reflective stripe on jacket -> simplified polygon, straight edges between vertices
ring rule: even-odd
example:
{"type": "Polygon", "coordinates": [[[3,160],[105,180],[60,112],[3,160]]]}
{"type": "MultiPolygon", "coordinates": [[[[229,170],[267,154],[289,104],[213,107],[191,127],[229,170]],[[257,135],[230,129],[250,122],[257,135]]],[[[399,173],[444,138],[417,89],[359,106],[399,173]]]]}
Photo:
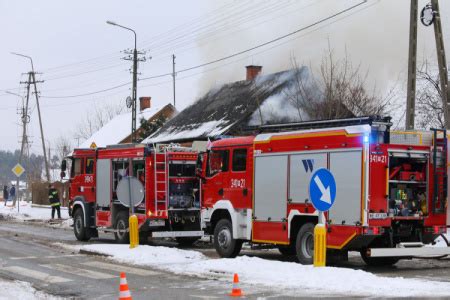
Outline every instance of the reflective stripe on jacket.
{"type": "Polygon", "coordinates": [[[48,194],[49,201],[51,206],[59,206],[60,204],[59,195],[57,190],[55,189],[50,189],[49,192],[49,196],[48,194]]]}

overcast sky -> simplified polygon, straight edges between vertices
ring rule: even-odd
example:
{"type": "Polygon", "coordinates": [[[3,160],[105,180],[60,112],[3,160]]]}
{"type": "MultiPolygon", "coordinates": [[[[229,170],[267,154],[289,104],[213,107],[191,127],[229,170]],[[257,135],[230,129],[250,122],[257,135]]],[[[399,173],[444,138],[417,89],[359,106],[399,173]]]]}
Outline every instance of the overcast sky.
{"type": "MultiPolygon", "coordinates": [[[[22,98],[6,93],[6,89],[24,96],[24,86],[18,83],[27,79],[23,74],[31,68],[28,60],[9,54],[14,51],[32,56],[39,79],[45,81],[38,84],[45,138],[52,144],[60,135],[71,137],[75,146],[77,141],[73,133],[78,121],[95,107],[101,107],[108,103],[125,103],[125,99],[130,93],[130,85],[87,96],[76,96],[111,88],[131,81],[130,62],[120,59],[125,55],[119,51],[133,47],[133,36],[131,32],[106,24],[108,19],[137,30],[138,48],[147,51],[147,62],[140,64],[140,79],[172,72],[171,55],[176,54],[177,69],[181,70],[221,58],[265,42],[301,28],[361,2],[357,0],[253,0],[129,1],[107,0],[49,1],[14,1],[0,0],[0,24],[2,31],[0,46],[0,150],[18,150],[21,132],[18,113],[22,98]]],[[[244,79],[245,75],[244,65],[261,64],[265,74],[290,68],[293,55],[299,62],[315,66],[330,44],[337,56],[343,56],[346,50],[353,61],[370,71],[370,78],[382,92],[400,79],[400,89],[404,88],[407,65],[409,17],[409,0],[369,0],[367,3],[350,12],[272,44],[221,62],[177,74],[177,109],[182,109],[193,102],[206,91],[227,82],[244,79]]],[[[157,78],[138,81],[138,96],[151,96],[154,105],[172,102],[172,84],[170,75],[157,78]]],[[[434,38],[432,28],[419,25],[418,57],[421,62],[425,59],[435,60],[434,38]]],[[[31,120],[29,128],[32,143],[31,152],[41,153],[40,134],[34,97],[30,102],[31,120]]],[[[440,0],[446,47],[450,47],[450,20],[444,17],[450,15],[450,5],[440,0]]],[[[419,0],[420,9],[428,2],[419,0]]]]}

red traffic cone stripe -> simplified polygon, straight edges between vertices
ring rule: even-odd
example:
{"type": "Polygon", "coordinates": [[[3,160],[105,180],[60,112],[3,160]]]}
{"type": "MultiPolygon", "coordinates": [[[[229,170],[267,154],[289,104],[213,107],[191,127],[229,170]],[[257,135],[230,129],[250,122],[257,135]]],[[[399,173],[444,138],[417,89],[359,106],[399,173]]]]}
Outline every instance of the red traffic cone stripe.
{"type": "Polygon", "coordinates": [[[235,273],[234,275],[233,284],[232,292],[228,295],[234,297],[239,297],[244,295],[239,287],[239,279],[238,274],[235,273]]]}

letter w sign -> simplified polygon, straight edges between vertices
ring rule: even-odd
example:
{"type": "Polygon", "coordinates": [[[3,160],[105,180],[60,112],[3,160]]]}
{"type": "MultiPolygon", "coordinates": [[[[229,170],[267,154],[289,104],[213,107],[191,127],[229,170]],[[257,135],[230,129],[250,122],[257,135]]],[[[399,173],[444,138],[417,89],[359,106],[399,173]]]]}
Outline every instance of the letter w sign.
{"type": "Polygon", "coordinates": [[[312,159],[306,159],[302,160],[303,165],[306,173],[311,172],[313,172],[314,160],[312,159]]]}

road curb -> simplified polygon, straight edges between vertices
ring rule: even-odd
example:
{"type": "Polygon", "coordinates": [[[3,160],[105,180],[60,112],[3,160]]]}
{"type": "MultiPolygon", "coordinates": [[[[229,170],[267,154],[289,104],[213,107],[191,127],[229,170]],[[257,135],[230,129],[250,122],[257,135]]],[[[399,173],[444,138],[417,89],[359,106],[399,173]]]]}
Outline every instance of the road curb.
{"type": "Polygon", "coordinates": [[[110,257],[111,257],[111,255],[97,252],[89,250],[81,249],[80,248],[79,253],[82,254],[93,256],[110,257]]]}

